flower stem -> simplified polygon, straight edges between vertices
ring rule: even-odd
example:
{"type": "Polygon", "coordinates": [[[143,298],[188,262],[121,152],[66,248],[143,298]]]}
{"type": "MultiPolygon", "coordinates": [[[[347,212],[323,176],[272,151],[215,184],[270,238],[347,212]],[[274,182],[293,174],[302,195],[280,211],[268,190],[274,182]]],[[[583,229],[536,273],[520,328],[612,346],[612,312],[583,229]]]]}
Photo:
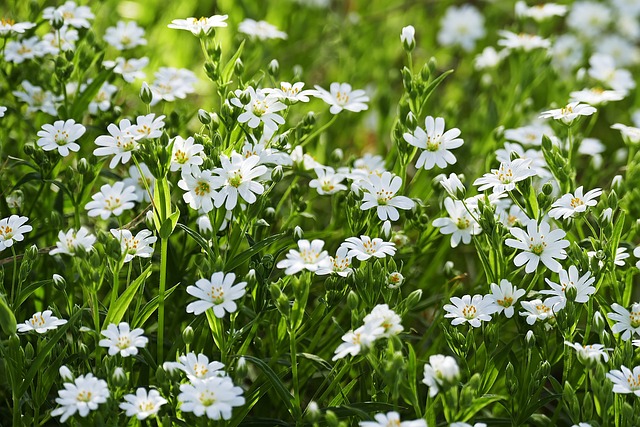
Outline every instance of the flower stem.
{"type": "Polygon", "coordinates": [[[161,238],[161,254],[160,275],[159,294],[158,317],[158,332],[157,355],[158,364],[162,363],[163,359],[164,331],[164,317],[165,313],[164,310],[165,294],[167,275],[167,263],[168,243],[168,239],[161,238]]]}

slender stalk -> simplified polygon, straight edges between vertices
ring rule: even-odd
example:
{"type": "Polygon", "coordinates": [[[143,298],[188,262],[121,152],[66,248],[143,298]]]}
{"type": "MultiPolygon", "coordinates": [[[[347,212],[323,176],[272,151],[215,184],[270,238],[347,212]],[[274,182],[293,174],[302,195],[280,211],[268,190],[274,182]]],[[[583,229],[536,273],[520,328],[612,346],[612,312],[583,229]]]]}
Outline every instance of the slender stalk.
{"type": "Polygon", "coordinates": [[[15,288],[17,273],[17,255],[15,249],[15,245],[12,245],[11,248],[13,256],[13,269],[12,280],[11,295],[11,299],[12,303],[14,302],[16,297],[15,292],[15,288]]]}
{"type": "Polygon", "coordinates": [[[324,125],[312,133],[307,136],[307,137],[302,139],[301,143],[299,144],[302,148],[305,145],[325,130],[329,127],[334,123],[338,116],[339,115],[333,115],[333,117],[324,125]]]}
{"type": "Polygon", "coordinates": [[[166,283],[167,277],[167,265],[168,243],[168,239],[161,238],[161,254],[160,275],[159,294],[158,317],[158,332],[157,355],[158,365],[164,360],[163,355],[164,347],[164,322],[165,312],[164,308],[166,283]]]}

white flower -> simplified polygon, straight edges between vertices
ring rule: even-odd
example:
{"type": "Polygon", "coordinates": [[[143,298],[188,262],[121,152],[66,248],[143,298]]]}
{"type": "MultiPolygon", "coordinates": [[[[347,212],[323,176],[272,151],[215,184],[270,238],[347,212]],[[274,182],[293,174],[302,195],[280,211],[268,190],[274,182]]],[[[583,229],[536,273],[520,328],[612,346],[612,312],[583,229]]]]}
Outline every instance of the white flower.
{"type": "Polygon", "coordinates": [[[41,130],[36,134],[40,137],[36,143],[45,151],[58,150],[59,154],[66,158],[70,151],[77,152],[81,147],[75,142],[85,133],[86,129],[82,124],[78,124],[72,119],[65,121],[61,120],[55,121],[53,125],[49,124],[43,125],[41,130]]]}
{"type": "Polygon", "coordinates": [[[363,202],[360,206],[361,210],[367,210],[375,207],[380,220],[384,221],[388,219],[396,222],[399,218],[399,213],[397,209],[409,210],[413,208],[415,204],[410,198],[403,196],[396,196],[402,185],[402,180],[399,176],[395,176],[388,172],[384,172],[381,176],[371,175],[368,180],[361,181],[360,186],[364,189],[363,202]]]}
{"type": "Polygon", "coordinates": [[[359,112],[368,109],[368,105],[365,103],[369,102],[369,98],[364,90],[352,90],[351,84],[345,83],[339,83],[335,82],[330,84],[330,91],[328,91],[319,86],[314,86],[317,91],[316,96],[320,98],[331,106],[330,109],[330,113],[335,115],[344,110],[355,112],[359,112]]]}
{"type": "Polygon", "coordinates": [[[123,397],[125,401],[119,404],[120,409],[126,411],[126,416],[131,417],[135,415],[138,420],[143,420],[158,413],[160,407],[168,402],[167,400],[163,398],[157,390],[151,389],[147,392],[146,388],[140,387],[136,390],[136,394],[128,394],[123,397]]]}
{"type": "Polygon", "coordinates": [[[111,234],[120,242],[122,252],[124,255],[124,263],[130,262],[134,257],[149,258],[152,256],[153,252],[152,244],[155,243],[157,239],[150,230],[142,230],[134,237],[130,230],[124,229],[111,229],[111,234]]]}
{"type": "Polygon", "coordinates": [[[508,239],[504,242],[507,246],[518,249],[523,251],[514,258],[514,263],[518,268],[526,263],[525,272],[528,274],[534,272],[537,268],[540,261],[553,272],[559,272],[561,269],[561,265],[556,259],[564,260],[567,256],[564,249],[569,246],[569,241],[563,239],[567,234],[561,229],[551,230],[548,222],[542,221],[538,227],[536,219],[531,219],[526,225],[526,231],[515,226],[508,231],[517,239],[508,239]]]}
{"type": "Polygon", "coordinates": [[[598,204],[596,198],[602,194],[602,190],[598,188],[589,191],[585,194],[583,194],[583,186],[576,188],[575,195],[569,192],[552,204],[552,208],[549,212],[549,216],[556,219],[562,218],[565,219],[572,217],[579,213],[585,212],[589,206],[590,208],[598,204]]]}
{"type": "Polygon", "coordinates": [[[447,177],[443,174],[438,182],[439,182],[448,194],[455,199],[458,198],[458,194],[463,195],[466,190],[464,185],[456,174],[452,173],[447,177]]]}
{"type": "Polygon", "coordinates": [[[474,66],[476,70],[482,70],[496,67],[504,58],[507,51],[503,50],[499,52],[492,46],[488,46],[483,49],[483,51],[474,58],[474,66]]]}
{"type": "Polygon", "coordinates": [[[335,257],[329,256],[329,262],[320,262],[316,271],[316,275],[325,275],[335,273],[342,277],[347,277],[354,272],[351,267],[352,256],[351,258],[348,254],[348,248],[342,246],[338,248],[335,257]]]}
{"type": "Polygon", "coordinates": [[[383,258],[388,255],[391,256],[395,255],[396,250],[394,242],[386,242],[379,238],[372,239],[368,236],[362,235],[360,238],[354,237],[347,238],[345,242],[341,244],[349,249],[348,256],[355,257],[360,261],[365,261],[372,257],[383,258]]]}
{"type": "Polygon", "coordinates": [[[52,310],[47,310],[35,313],[31,318],[20,324],[17,327],[18,332],[25,332],[34,331],[40,334],[46,333],[48,331],[57,329],[57,327],[67,323],[67,320],[59,319],[52,315],[52,310]]]}
{"type": "Polygon", "coordinates": [[[462,201],[452,199],[448,196],[444,201],[444,206],[450,217],[437,218],[433,221],[432,226],[440,228],[441,233],[447,235],[451,234],[450,244],[452,248],[457,247],[461,240],[464,244],[469,244],[473,235],[479,235],[482,231],[479,225],[464,205],[462,201]]]}
{"type": "Polygon", "coordinates": [[[4,49],[4,57],[5,61],[17,64],[21,64],[26,60],[30,60],[38,57],[42,57],[46,52],[42,48],[39,38],[35,36],[18,41],[9,41],[4,49]]]}
{"type": "Polygon", "coordinates": [[[24,224],[30,219],[26,216],[10,215],[12,216],[0,220],[0,251],[2,251],[13,246],[14,242],[20,242],[24,240],[24,234],[28,232],[32,231],[32,226],[24,224]]]}
{"type": "Polygon", "coordinates": [[[238,26],[238,31],[247,35],[258,38],[259,40],[278,39],[287,39],[287,34],[279,30],[273,25],[265,21],[256,21],[252,19],[244,19],[238,26]]]}
{"type": "Polygon", "coordinates": [[[61,416],[60,422],[64,423],[71,416],[78,412],[81,417],[86,417],[90,411],[98,409],[98,405],[106,402],[110,395],[106,381],[94,377],[90,372],[89,374],[77,377],[73,383],[64,383],[64,389],[58,391],[59,397],[55,399],[60,406],[51,412],[51,417],[61,416]]]}
{"type": "MultiPolygon", "coordinates": [[[[636,258],[640,258],[640,246],[639,246],[635,248],[634,247],[633,254],[636,258]]],[[[640,261],[637,261],[636,264],[636,268],[640,269],[640,261]]]]}
{"type": "Polygon", "coordinates": [[[146,75],[142,70],[144,68],[148,65],[149,61],[148,57],[126,59],[122,57],[119,57],[114,60],[104,61],[103,66],[109,69],[113,69],[114,73],[122,75],[123,79],[127,82],[132,83],[137,79],[144,79],[146,75]]]}
{"type": "Polygon", "coordinates": [[[187,69],[179,69],[168,67],[161,67],[154,75],[155,79],[150,87],[153,97],[150,105],[156,105],[161,99],[171,103],[177,99],[182,99],[186,98],[188,94],[195,92],[194,85],[198,80],[195,74],[191,71],[187,69]]]}
{"type": "Polygon", "coordinates": [[[201,170],[196,166],[192,165],[191,167],[185,167],[182,171],[182,178],[178,183],[178,187],[188,192],[183,195],[184,201],[193,209],[201,209],[205,214],[213,210],[214,205],[213,200],[217,193],[214,189],[218,184],[210,170],[201,170]]]}
{"type": "Polygon", "coordinates": [[[194,352],[190,352],[185,355],[180,355],[177,362],[165,362],[165,369],[168,370],[178,369],[186,373],[189,380],[194,381],[200,379],[205,379],[210,377],[227,376],[223,369],[225,365],[220,362],[216,361],[209,362],[207,355],[201,353],[196,355],[194,352]]]}
{"type": "Polygon", "coordinates": [[[118,89],[118,87],[107,82],[104,82],[96,95],[93,100],[89,103],[88,110],[90,114],[95,115],[100,111],[108,111],[111,107],[111,99],[113,95],[118,89]]]}
{"type": "Polygon", "coordinates": [[[131,49],[141,45],[146,45],[147,41],[143,38],[145,33],[143,28],[139,27],[135,21],[127,21],[129,22],[118,21],[115,27],[110,27],[106,29],[104,39],[108,44],[119,50],[131,49]]]}
{"type": "Polygon", "coordinates": [[[454,358],[449,356],[439,355],[433,355],[429,357],[429,363],[424,365],[424,379],[421,381],[429,387],[429,394],[432,398],[436,396],[441,388],[451,385],[457,381],[460,376],[460,370],[454,358]]]}
{"type": "Polygon", "coordinates": [[[425,130],[418,126],[413,133],[405,133],[403,136],[404,140],[411,145],[423,150],[416,163],[416,168],[424,167],[425,170],[429,170],[436,166],[440,168],[444,168],[449,164],[456,164],[456,158],[449,150],[455,149],[463,145],[463,140],[459,138],[461,131],[457,128],[453,128],[445,132],[445,122],[443,118],[439,117],[435,118],[428,116],[425,120],[425,130]]]}
{"type": "Polygon", "coordinates": [[[286,256],[288,258],[277,263],[277,268],[285,269],[285,275],[292,275],[304,270],[315,272],[318,271],[318,274],[328,274],[323,271],[331,266],[327,250],[323,250],[324,241],[317,239],[310,242],[304,239],[298,240],[299,251],[291,249],[286,256]]]}
{"type": "Polygon", "coordinates": [[[373,309],[363,320],[365,324],[369,323],[373,325],[382,326],[383,330],[380,335],[387,338],[400,333],[403,329],[400,316],[395,311],[391,310],[387,304],[378,304],[373,309]]]}
{"type": "Polygon", "coordinates": [[[202,314],[211,307],[216,317],[220,318],[224,317],[225,312],[231,313],[237,311],[237,305],[234,300],[240,299],[245,293],[245,289],[247,282],[234,283],[236,277],[234,273],[230,273],[216,272],[211,276],[211,280],[204,278],[198,280],[194,286],[187,286],[187,293],[200,299],[189,304],[186,309],[187,313],[202,314]]]}
{"type": "Polygon", "coordinates": [[[181,392],[178,397],[178,401],[181,403],[180,410],[184,412],[192,412],[199,417],[205,415],[211,420],[230,419],[232,414],[232,408],[244,405],[245,399],[242,397],[243,389],[235,386],[229,377],[210,377],[202,380],[196,380],[189,384],[183,384],[179,387],[181,392]]]}
{"type": "Polygon", "coordinates": [[[613,129],[619,130],[624,140],[628,144],[636,144],[640,143],[640,128],[636,127],[628,126],[618,123],[615,124],[610,127],[613,129]]]}
{"type": "Polygon", "coordinates": [[[505,138],[509,141],[517,142],[524,145],[533,145],[537,146],[541,145],[543,136],[552,136],[553,132],[550,126],[543,122],[537,122],[532,124],[512,129],[508,129],[504,131],[505,138]]]}
{"type": "Polygon", "coordinates": [[[557,70],[563,74],[568,75],[580,65],[582,65],[584,52],[583,42],[579,38],[572,34],[564,34],[555,38],[554,42],[549,50],[551,57],[551,63],[557,70]]]}
{"type": "Polygon", "coordinates": [[[374,323],[366,323],[355,330],[347,332],[342,338],[342,343],[336,348],[335,353],[332,359],[334,361],[345,357],[349,354],[355,356],[359,354],[363,350],[370,347],[372,343],[384,333],[384,329],[380,324],[374,323]]]}
{"type": "Polygon", "coordinates": [[[194,144],[194,137],[188,137],[186,140],[180,136],[176,136],[173,141],[172,154],[172,158],[170,167],[170,171],[176,171],[180,169],[184,171],[187,170],[192,166],[198,166],[202,165],[203,161],[201,154],[204,150],[204,146],[200,144],[194,144]]]}
{"type": "Polygon", "coordinates": [[[473,6],[466,4],[459,7],[453,6],[448,7],[440,22],[440,30],[437,36],[438,42],[444,46],[459,46],[466,51],[473,50],[477,41],[485,36],[486,32],[484,25],[484,16],[473,6]]]}
{"type": "Polygon", "coordinates": [[[492,298],[475,295],[473,297],[466,295],[461,298],[455,297],[451,298],[451,304],[446,304],[443,308],[447,313],[443,316],[447,318],[452,318],[452,325],[456,326],[460,324],[467,323],[474,327],[480,327],[482,321],[491,321],[491,315],[498,310],[492,298]]]}
{"type": "Polygon", "coordinates": [[[62,97],[53,95],[50,91],[44,91],[41,87],[32,85],[29,81],[24,80],[21,84],[25,92],[19,91],[15,91],[11,93],[20,100],[28,104],[27,113],[30,114],[37,111],[41,111],[50,115],[57,116],[56,103],[62,100],[62,97]]]}
{"type": "Polygon", "coordinates": [[[396,271],[389,274],[387,280],[387,285],[389,289],[396,289],[400,287],[403,283],[405,279],[403,275],[399,272],[396,271]]]}
{"type": "Polygon", "coordinates": [[[547,164],[542,151],[533,148],[526,150],[519,144],[515,143],[505,142],[504,147],[496,150],[496,157],[498,161],[510,164],[512,156],[515,153],[519,159],[526,160],[531,160],[530,166],[536,175],[542,178],[549,178],[553,175],[547,170],[547,164]]]}
{"type": "Polygon", "coordinates": [[[81,227],[77,232],[72,228],[65,233],[61,230],[58,234],[58,242],[56,242],[56,247],[48,253],[51,255],[59,254],[76,255],[76,248],[81,247],[87,252],[91,251],[96,240],[96,237],[89,232],[85,227],[81,227]]]}
{"type": "Polygon", "coordinates": [[[93,217],[100,216],[104,221],[112,215],[119,216],[126,210],[133,209],[136,198],[134,186],[124,187],[124,182],[116,182],[113,186],[106,184],[102,186],[100,192],[92,196],[93,201],[86,204],[84,208],[88,210],[88,216],[93,217]]]}
{"type": "Polygon", "coordinates": [[[315,188],[320,195],[331,195],[341,191],[347,190],[347,187],[341,182],[346,178],[344,174],[340,173],[335,173],[334,169],[329,167],[319,167],[314,169],[317,176],[317,178],[310,181],[308,186],[311,188],[315,188]]]}
{"type": "Polygon", "coordinates": [[[577,268],[573,265],[569,267],[568,271],[563,269],[559,273],[559,284],[551,281],[547,278],[545,280],[553,290],[543,290],[539,293],[553,296],[546,300],[545,304],[552,306],[554,311],[558,311],[564,308],[567,302],[566,291],[570,288],[575,288],[577,294],[574,301],[578,303],[584,303],[588,302],[590,295],[594,294],[597,290],[592,286],[595,281],[595,277],[591,277],[591,274],[588,270],[584,275],[580,276],[577,268]]]}
{"type": "Polygon", "coordinates": [[[616,322],[612,327],[612,331],[615,333],[621,333],[621,339],[626,341],[636,334],[640,334],[640,303],[633,303],[630,311],[614,302],[611,306],[613,312],[608,313],[607,317],[616,322]]]}
{"type": "Polygon", "coordinates": [[[36,26],[36,23],[26,22],[17,23],[10,19],[0,19],[0,37],[5,37],[11,34],[9,33],[22,34],[27,30],[32,28],[36,26]]]}
{"type": "Polygon", "coordinates": [[[624,366],[621,366],[621,370],[613,370],[606,374],[606,377],[614,383],[613,392],[624,394],[632,393],[639,397],[640,397],[640,366],[633,367],[633,371],[624,366]]]}
{"type": "Polygon", "coordinates": [[[219,27],[227,27],[226,21],[229,15],[213,15],[215,16],[198,18],[191,17],[184,19],[174,19],[171,24],[168,25],[168,28],[190,31],[193,35],[200,37],[209,35],[214,28],[219,27]]]}
{"type": "Polygon", "coordinates": [[[110,135],[103,135],[96,138],[95,144],[101,147],[96,148],[93,153],[96,156],[107,156],[114,155],[109,165],[110,168],[115,168],[119,162],[126,164],[131,158],[132,152],[138,149],[139,145],[133,133],[135,127],[131,123],[128,119],[122,119],[117,127],[115,124],[110,124],[107,128],[110,135]]]}
{"type": "Polygon", "coordinates": [[[403,44],[411,48],[416,45],[415,44],[415,28],[411,25],[402,28],[400,39],[403,44]]]}
{"type": "Polygon", "coordinates": [[[7,107],[3,106],[0,106],[0,117],[4,117],[6,110],[7,112],[7,107]]]}
{"type": "Polygon", "coordinates": [[[77,6],[74,1],[69,0],[61,6],[57,7],[49,7],[45,8],[42,15],[44,19],[48,19],[52,24],[55,19],[61,18],[65,25],[71,26],[75,28],[90,28],[90,21],[96,17],[88,6],[77,6]]]}
{"type": "Polygon", "coordinates": [[[581,104],[578,102],[570,102],[566,107],[545,111],[540,114],[539,118],[552,118],[561,121],[569,126],[573,121],[581,116],[588,116],[594,114],[597,110],[596,108],[587,104],[581,104]]]}
{"type": "Polygon", "coordinates": [[[236,98],[231,98],[230,103],[234,106],[244,110],[238,117],[238,123],[246,123],[251,128],[256,129],[262,121],[266,131],[275,132],[280,124],[285,124],[285,119],[277,113],[286,109],[286,105],[279,101],[275,98],[270,96],[261,89],[255,89],[250,86],[244,91],[236,90],[236,98]],[[248,103],[244,105],[240,98],[243,94],[248,95],[248,103]]]}
{"type": "Polygon", "coordinates": [[[601,88],[592,88],[590,89],[586,89],[579,91],[574,91],[570,93],[570,102],[575,102],[584,103],[597,106],[606,104],[610,102],[614,102],[619,101],[625,98],[627,94],[626,92],[614,90],[605,90],[601,88]]]}
{"type": "Polygon", "coordinates": [[[131,126],[130,132],[133,134],[136,140],[158,138],[162,135],[162,131],[165,124],[163,120],[166,116],[162,115],[156,118],[154,113],[143,116],[138,116],[136,120],[136,124],[131,126]]]}
{"type": "Polygon", "coordinates": [[[301,90],[304,86],[304,82],[297,82],[293,84],[286,82],[280,82],[280,88],[264,88],[262,91],[275,99],[291,103],[302,102],[309,102],[309,96],[313,96],[316,92],[313,90],[301,90]]]}
{"type": "Polygon", "coordinates": [[[39,47],[43,54],[59,55],[61,49],[63,52],[75,50],[75,42],[79,40],[79,35],[77,30],[67,27],[63,27],[57,31],[45,34],[39,47]]]}
{"type": "Polygon", "coordinates": [[[234,209],[238,202],[238,196],[251,205],[257,201],[256,195],[261,195],[264,191],[264,186],[253,180],[266,173],[267,169],[264,165],[258,165],[260,159],[257,155],[246,158],[234,151],[230,158],[224,155],[219,155],[223,167],[214,169],[217,176],[213,177],[214,187],[220,189],[213,197],[216,208],[220,208],[223,204],[228,211],[234,209]]]}
{"type": "Polygon", "coordinates": [[[551,45],[550,41],[537,35],[522,33],[517,34],[506,30],[499,30],[498,32],[502,38],[498,40],[497,44],[507,49],[516,50],[521,50],[528,52],[537,49],[549,49],[551,45]]]}
{"type": "Polygon", "coordinates": [[[539,299],[537,299],[530,301],[525,301],[521,302],[522,307],[527,311],[518,313],[525,318],[526,316],[526,321],[529,325],[533,325],[536,321],[540,320],[542,322],[548,319],[550,320],[555,318],[552,308],[544,303],[539,299]]]}
{"type": "Polygon", "coordinates": [[[508,228],[515,227],[513,226],[526,224],[530,220],[526,214],[519,206],[513,203],[508,205],[508,209],[498,204],[496,208],[496,213],[500,222],[508,228]]]}
{"type": "Polygon", "coordinates": [[[504,311],[505,317],[510,318],[513,316],[515,303],[527,292],[523,289],[517,289],[512,283],[505,279],[500,280],[500,286],[494,283],[491,284],[491,291],[493,292],[485,297],[491,299],[495,303],[496,313],[500,313],[504,311]]]}
{"type": "Polygon", "coordinates": [[[567,24],[569,28],[588,38],[594,39],[605,30],[611,20],[613,15],[608,7],[601,3],[593,1],[578,1],[572,4],[571,10],[567,18],[567,24]]]}
{"type": "Polygon", "coordinates": [[[541,22],[551,17],[560,16],[564,16],[568,11],[567,6],[551,3],[542,4],[528,7],[524,1],[518,1],[515,6],[516,16],[532,18],[535,22],[541,22]]]}
{"type": "Polygon", "coordinates": [[[605,346],[600,344],[583,345],[579,343],[572,343],[568,341],[564,341],[565,345],[566,345],[576,350],[579,359],[584,362],[588,363],[595,362],[599,363],[602,358],[605,363],[609,361],[609,357],[605,350],[612,350],[603,347],[605,346]]]}
{"type": "Polygon", "coordinates": [[[614,90],[626,93],[637,86],[632,75],[628,70],[617,68],[614,60],[610,55],[599,53],[594,53],[589,60],[590,67],[588,71],[589,76],[614,90]]]}
{"type": "Polygon", "coordinates": [[[148,338],[143,336],[144,330],[140,328],[130,330],[129,323],[122,322],[118,325],[112,323],[108,325],[106,330],[100,333],[107,338],[99,340],[99,346],[108,348],[108,355],[113,356],[119,353],[123,357],[134,356],[138,354],[138,348],[144,348],[148,342],[148,338]]]}
{"type": "Polygon", "coordinates": [[[359,421],[359,427],[427,427],[426,421],[423,419],[419,419],[408,421],[400,421],[400,413],[393,411],[386,414],[381,413],[374,415],[375,422],[371,421],[359,421]]]}
{"type": "Polygon", "coordinates": [[[155,178],[145,163],[139,163],[140,171],[136,165],[129,166],[129,178],[125,178],[122,183],[126,186],[135,186],[136,202],[141,202],[143,201],[150,202],[153,194],[155,182],[155,178]],[[143,172],[141,176],[140,170],[143,172]]]}

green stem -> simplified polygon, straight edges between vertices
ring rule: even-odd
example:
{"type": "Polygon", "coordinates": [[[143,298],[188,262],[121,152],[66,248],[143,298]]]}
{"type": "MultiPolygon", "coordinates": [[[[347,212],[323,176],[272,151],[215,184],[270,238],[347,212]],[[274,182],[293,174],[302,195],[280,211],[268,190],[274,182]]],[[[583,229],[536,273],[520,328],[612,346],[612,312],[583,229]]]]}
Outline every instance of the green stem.
{"type": "Polygon", "coordinates": [[[15,249],[15,245],[12,245],[11,248],[13,256],[13,266],[12,283],[11,294],[11,298],[12,304],[15,300],[16,296],[15,292],[15,288],[17,273],[17,255],[15,249]]]}
{"type": "Polygon", "coordinates": [[[164,310],[165,294],[167,275],[167,265],[168,243],[168,239],[161,238],[161,256],[160,275],[159,294],[158,317],[158,333],[157,356],[158,364],[162,363],[163,359],[164,331],[164,317],[165,313],[164,310]]]}
{"type": "Polygon", "coordinates": [[[299,385],[298,368],[297,360],[296,339],[296,330],[291,328],[290,332],[290,348],[291,364],[293,381],[294,403],[294,407],[297,413],[296,415],[296,419],[300,419],[301,410],[300,406],[301,406],[299,385]]]}
{"type": "Polygon", "coordinates": [[[339,115],[333,115],[333,117],[324,125],[312,133],[307,136],[308,137],[303,138],[299,145],[299,146],[303,147],[305,145],[325,130],[329,127],[334,123],[338,116],[339,115]]]}

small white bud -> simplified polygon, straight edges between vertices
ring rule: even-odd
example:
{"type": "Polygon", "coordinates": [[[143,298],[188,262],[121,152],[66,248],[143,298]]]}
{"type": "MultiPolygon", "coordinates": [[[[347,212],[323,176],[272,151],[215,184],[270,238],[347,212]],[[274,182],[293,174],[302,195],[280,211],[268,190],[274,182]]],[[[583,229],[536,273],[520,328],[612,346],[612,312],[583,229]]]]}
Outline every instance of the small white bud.
{"type": "Polygon", "coordinates": [[[303,238],[303,233],[304,235],[302,228],[299,226],[294,227],[293,236],[295,240],[299,240],[303,238]]]}
{"type": "Polygon", "coordinates": [[[66,365],[62,365],[59,369],[59,373],[63,380],[68,381],[72,381],[74,380],[74,376],[70,370],[66,365]]]}
{"type": "Polygon", "coordinates": [[[410,25],[403,28],[402,29],[400,37],[403,47],[407,52],[411,52],[415,47],[415,28],[411,25],[410,25]]]}

